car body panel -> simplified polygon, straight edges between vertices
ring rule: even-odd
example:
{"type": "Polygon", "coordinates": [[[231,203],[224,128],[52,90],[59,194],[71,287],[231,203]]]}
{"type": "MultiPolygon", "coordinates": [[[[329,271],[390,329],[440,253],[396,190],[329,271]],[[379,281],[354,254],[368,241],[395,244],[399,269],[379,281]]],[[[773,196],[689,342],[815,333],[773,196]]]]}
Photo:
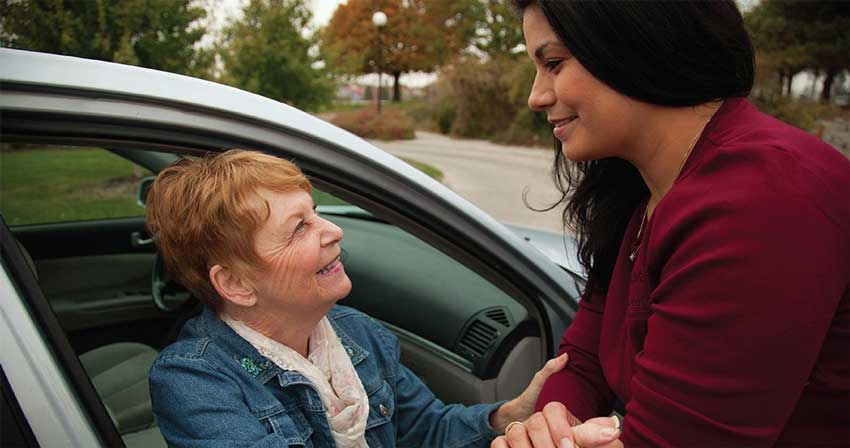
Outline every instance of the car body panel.
{"type": "Polygon", "coordinates": [[[40,292],[36,280],[17,243],[9,232],[4,220],[0,218],[0,241],[3,269],[0,269],[0,340],[3,344],[0,353],[0,365],[34,434],[42,446],[110,446],[121,440],[105,409],[96,399],[96,393],[63,335],[58,323],[40,292]]]}
{"type": "Polygon", "coordinates": [[[19,400],[23,412],[29,421],[39,421],[31,427],[42,446],[99,446],[99,441],[85,419],[84,414],[62,373],[52,361],[52,356],[41,337],[40,332],[28,315],[22,301],[10,299],[17,296],[17,292],[5,270],[0,270],[0,294],[7,299],[0,301],[0,340],[4,341],[0,354],[0,362],[4,366],[15,366],[3,369],[12,388],[17,391],[28,390],[27,400],[19,400]],[[52,429],[59,427],[61,431],[52,429]]]}

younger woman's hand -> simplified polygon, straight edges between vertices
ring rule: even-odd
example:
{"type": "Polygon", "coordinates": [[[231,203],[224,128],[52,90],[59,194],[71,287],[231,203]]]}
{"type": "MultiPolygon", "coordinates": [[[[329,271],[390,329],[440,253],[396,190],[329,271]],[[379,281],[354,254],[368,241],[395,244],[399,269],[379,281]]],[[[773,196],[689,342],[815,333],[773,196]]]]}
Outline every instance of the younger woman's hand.
{"type": "Polygon", "coordinates": [[[622,448],[623,444],[618,440],[619,434],[619,420],[614,417],[600,417],[591,419],[579,425],[572,425],[568,422],[574,417],[562,403],[553,402],[546,405],[542,411],[534,414],[522,424],[512,425],[507,434],[496,438],[491,444],[491,448],[622,448]]]}
{"type": "MultiPolygon", "coordinates": [[[[563,369],[566,365],[568,361],[568,355],[565,353],[555,358],[551,359],[536,373],[527,387],[518,397],[506,403],[490,415],[490,420],[491,426],[496,432],[500,433],[504,432],[507,425],[512,422],[523,422],[534,414],[535,407],[539,396],[545,383],[551,375],[563,369]]],[[[571,418],[570,422],[574,424],[582,423],[570,413],[568,413],[571,418]]]]}

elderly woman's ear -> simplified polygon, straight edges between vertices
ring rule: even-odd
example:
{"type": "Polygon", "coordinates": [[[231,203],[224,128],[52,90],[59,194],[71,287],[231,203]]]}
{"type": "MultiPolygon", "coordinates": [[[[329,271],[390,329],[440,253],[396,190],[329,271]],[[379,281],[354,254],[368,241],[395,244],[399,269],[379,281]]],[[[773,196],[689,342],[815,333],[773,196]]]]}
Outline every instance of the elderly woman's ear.
{"type": "Polygon", "coordinates": [[[217,265],[210,267],[209,274],[210,281],[220,296],[225,301],[241,307],[250,307],[256,305],[257,299],[255,289],[249,280],[227,268],[217,265]]]}

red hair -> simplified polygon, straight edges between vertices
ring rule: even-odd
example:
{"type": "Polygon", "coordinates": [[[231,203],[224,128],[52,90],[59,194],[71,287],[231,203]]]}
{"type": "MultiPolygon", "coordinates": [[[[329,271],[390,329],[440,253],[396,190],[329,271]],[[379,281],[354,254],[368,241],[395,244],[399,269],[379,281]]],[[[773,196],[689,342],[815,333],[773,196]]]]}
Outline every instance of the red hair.
{"type": "Polygon", "coordinates": [[[198,160],[184,158],[159,173],[146,197],[146,220],[148,228],[170,273],[200,300],[216,309],[221,299],[209,279],[209,269],[217,264],[241,274],[247,274],[250,268],[266,269],[266,264],[254,250],[254,236],[270,214],[269,204],[256,193],[262,189],[283,192],[299,189],[310,192],[312,188],[310,182],[297,166],[290,162],[259,152],[243,150],[231,150],[219,155],[198,160]]]}

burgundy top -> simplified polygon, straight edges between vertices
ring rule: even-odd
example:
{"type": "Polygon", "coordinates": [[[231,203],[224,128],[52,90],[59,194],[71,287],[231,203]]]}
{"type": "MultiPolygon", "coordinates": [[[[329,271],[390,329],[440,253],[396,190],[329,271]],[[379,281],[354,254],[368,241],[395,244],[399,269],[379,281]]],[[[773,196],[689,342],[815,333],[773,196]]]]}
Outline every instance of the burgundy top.
{"type": "Polygon", "coordinates": [[[580,419],[609,414],[616,398],[625,403],[626,413],[621,438],[626,446],[719,447],[790,446],[848,446],[850,442],[850,328],[848,300],[850,268],[850,161],[833,148],[812,136],[762,113],[745,99],[728,99],[712,118],[671,190],[658,204],[644,231],[643,242],[633,264],[628,258],[645,206],[638,207],[626,230],[607,295],[581,301],[575,320],[564,335],[560,350],[571,354],[567,368],[549,378],[538,401],[538,409],[549,401],[561,401],[580,419]]]}

